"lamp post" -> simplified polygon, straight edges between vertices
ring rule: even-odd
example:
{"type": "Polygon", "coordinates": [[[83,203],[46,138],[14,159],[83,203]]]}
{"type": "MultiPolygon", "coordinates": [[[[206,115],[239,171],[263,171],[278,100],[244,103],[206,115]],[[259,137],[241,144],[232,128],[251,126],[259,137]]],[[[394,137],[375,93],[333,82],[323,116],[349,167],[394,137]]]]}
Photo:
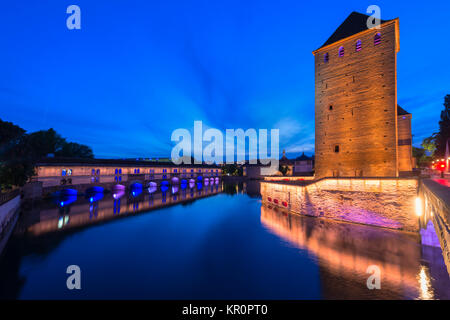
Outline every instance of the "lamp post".
{"type": "Polygon", "coordinates": [[[450,147],[449,146],[450,142],[450,138],[448,138],[446,142],[446,147],[445,156],[447,172],[449,172],[450,170],[449,166],[450,156],[450,149],[449,151],[450,147]]]}
{"type": "MultiPolygon", "coordinates": [[[[436,166],[437,170],[439,170],[441,173],[441,178],[444,178],[444,172],[445,172],[447,167],[447,163],[446,163],[445,159],[441,159],[443,160],[437,162],[436,166]]],[[[448,160],[447,161],[448,163],[448,160]]]]}

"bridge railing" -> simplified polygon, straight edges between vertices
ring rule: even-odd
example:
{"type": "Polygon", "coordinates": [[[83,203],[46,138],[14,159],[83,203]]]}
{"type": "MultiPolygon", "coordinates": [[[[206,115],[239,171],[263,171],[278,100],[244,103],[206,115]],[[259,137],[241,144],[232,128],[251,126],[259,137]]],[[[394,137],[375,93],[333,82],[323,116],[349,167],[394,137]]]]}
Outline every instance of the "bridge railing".
{"type": "Polygon", "coordinates": [[[11,191],[3,193],[0,193],[0,205],[1,205],[9,201],[14,198],[20,194],[20,189],[16,189],[11,191]]]}

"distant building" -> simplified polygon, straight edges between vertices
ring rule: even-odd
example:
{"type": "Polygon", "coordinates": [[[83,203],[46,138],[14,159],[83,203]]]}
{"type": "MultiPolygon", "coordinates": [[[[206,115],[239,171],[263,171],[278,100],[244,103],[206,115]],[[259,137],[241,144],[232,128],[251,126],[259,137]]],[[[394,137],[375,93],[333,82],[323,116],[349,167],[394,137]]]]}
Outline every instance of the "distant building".
{"type": "Polygon", "coordinates": [[[412,171],[415,166],[415,162],[412,156],[412,136],[411,123],[412,115],[399,106],[397,106],[397,113],[398,135],[398,167],[399,172],[408,172],[412,171]]]}
{"type": "Polygon", "coordinates": [[[314,157],[309,157],[307,156],[303,153],[301,156],[295,159],[294,166],[293,175],[309,175],[313,173],[314,165],[314,157]]]}
{"type": "Polygon", "coordinates": [[[399,19],[382,20],[379,28],[367,29],[368,15],[353,12],[321,47],[313,52],[315,59],[315,177],[347,177],[364,176],[369,177],[384,176],[397,177],[401,171],[412,171],[411,115],[397,105],[397,54],[400,49],[399,19]]]}
{"type": "Polygon", "coordinates": [[[279,165],[288,168],[287,174],[285,175],[292,176],[294,172],[294,161],[291,160],[286,157],[286,153],[284,149],[283,151],[283,155],[279,162],[279,165]]]}
{"type": "Polygon", "coordinates": [[[32,181],[42,182],[44,188],[65,185],[80,185],[110,183],[124,183],[139,179],[143,181],[169,180],[174,178],[183,179],[195,179],[200,176],[204,178],[218,177],[222,177],[222,170],[219,166],[202,164],[196,165],[176,165],[170,162],[154,161],[128,160],[102,159],[66,159],[48,158],[42,160],[36,164],[36,176],[32,177],[32,181]]]}

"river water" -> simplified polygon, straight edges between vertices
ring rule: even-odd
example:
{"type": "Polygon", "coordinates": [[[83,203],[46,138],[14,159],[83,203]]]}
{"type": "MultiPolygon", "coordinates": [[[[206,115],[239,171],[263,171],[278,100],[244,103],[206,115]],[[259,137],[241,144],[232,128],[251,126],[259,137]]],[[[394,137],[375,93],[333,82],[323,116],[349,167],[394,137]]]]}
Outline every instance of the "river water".
{"type": "Polygon", "coordinates": [[[103,196],[40,202],[23,210],[13,235],[0,259],[0,298],[5,299],[450,299],[450,280],[439,248],[421,246],[418,235],[373,227],[289,214],[261,204],[258,181],[238,184],[198,185],[191,189],[179,190],[175,188],[164,193],[120,194],[107,194],[103,196]],[[71,265],[78,265],[81,271],[81,290],[67,290],[67,267],[71,265]],[[367,283],[369,266],[376,266],[380,272],[380,289],[368,290],[367,283]]]}

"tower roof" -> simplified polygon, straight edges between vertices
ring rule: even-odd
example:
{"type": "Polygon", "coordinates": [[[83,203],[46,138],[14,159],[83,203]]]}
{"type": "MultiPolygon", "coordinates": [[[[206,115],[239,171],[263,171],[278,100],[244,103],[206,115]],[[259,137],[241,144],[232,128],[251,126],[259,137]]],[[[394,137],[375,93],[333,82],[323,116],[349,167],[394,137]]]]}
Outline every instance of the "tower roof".
{"type": "Polygon", "coordinates": [[[304,151],[303,154],[299,157],[296,158],[296,161],[301,161],[309,160],[313,159],[309,157],[304,154],[304,151]]]}
{"type": "MultiPolygon", "coordinates": [[[[335,31],[330,37],[319,49],[346,38],[363,31],[368,30],[367,21],[370,16],[360,13],[356,12],[352,12],[346,19],[335,31]]],[[[381,20],[381,23],[384,23],[391,20],[381,20]]]]}
{"type": "Polygon", "coordinates": [[[400,106],[398,104],[397,109],[397,116],[407,115],[411,113],[408,112],[400,106]]]}

